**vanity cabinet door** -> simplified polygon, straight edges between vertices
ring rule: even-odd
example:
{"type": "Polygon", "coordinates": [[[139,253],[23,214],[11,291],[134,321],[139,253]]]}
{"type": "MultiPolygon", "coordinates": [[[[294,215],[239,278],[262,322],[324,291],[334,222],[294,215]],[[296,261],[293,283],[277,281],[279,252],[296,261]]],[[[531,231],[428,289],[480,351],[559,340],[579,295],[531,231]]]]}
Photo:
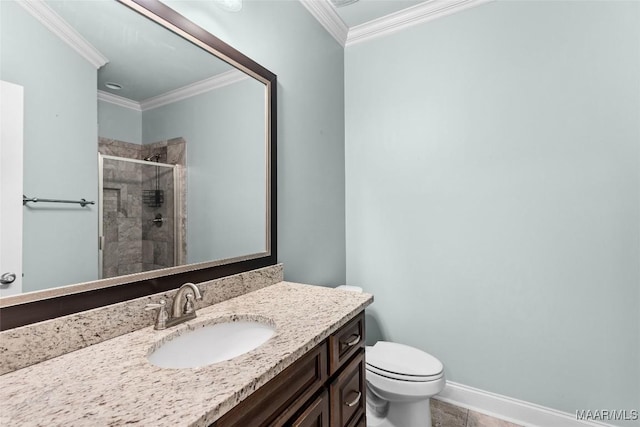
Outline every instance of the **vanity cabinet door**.
{"type": "Polygon", "coordinates": [[[304,412],[290,423],[291,427],[329,427],[329,398],[328,393],[325,389],[320,396],[313,401],[304,411],[304,412]]]}
{"type": "Polygon", "coordinates": [[[230,426],[239,427],[283,426],[297,412],[322,388],[327,379],[327,364],[326,360],[327,344],[323,342],[256,391],[213,424],[216,427],[226,427],[230,426]]]}
{"type": "Polygon", "coordinates": [[[364,356],[365,352],[362,348],[359,352],[347,365],[331,383],[329,387],[331,420],[330,427],[353,427],[360,424],[364,421],[366,392],[365,375],[365,360],[364,356]]]}
{"type": "Polygon", "coordinates": [[[364,312],[362,312],[341,328],[329,337],[329,375],[336,373],[344,363],[348,361],[358,350],[364,348],[365,344],[365,323],[364,312]]]}

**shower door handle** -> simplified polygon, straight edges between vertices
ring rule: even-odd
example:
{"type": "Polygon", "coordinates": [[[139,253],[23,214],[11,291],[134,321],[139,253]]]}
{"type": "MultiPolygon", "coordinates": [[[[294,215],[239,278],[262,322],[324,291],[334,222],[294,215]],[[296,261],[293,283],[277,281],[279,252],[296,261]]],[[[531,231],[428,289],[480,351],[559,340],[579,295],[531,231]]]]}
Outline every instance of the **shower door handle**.
{"type": "Polygon", "coordinates": [[[166,220],[166,218],[163,218],[161,214],[160,213],[156,214],[155,218],[150,221],[157,227],[161,227],[166,220]]]}

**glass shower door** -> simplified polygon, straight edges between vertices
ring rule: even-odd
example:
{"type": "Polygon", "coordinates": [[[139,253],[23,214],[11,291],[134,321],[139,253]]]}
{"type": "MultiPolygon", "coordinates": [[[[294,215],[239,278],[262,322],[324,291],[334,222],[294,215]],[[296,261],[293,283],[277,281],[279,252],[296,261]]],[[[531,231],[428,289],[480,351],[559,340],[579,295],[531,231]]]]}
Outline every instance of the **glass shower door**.
{"type": "Polygon", "coordinates": [[[100,169],[100,266],[101,278],[106,278],[175,266],[177,254],[176,224],[177,212],[176,193],[178,175],[176,171],[179,166],[159,163],[157,157],[140,160],[104,155],[99,155],[100,169]]]}

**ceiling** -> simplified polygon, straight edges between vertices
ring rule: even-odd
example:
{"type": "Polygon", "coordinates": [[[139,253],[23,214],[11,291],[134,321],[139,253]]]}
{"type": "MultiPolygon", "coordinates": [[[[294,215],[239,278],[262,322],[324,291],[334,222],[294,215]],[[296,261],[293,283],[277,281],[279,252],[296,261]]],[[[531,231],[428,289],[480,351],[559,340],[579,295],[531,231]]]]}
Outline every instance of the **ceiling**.
{"type": "Polygon", "coordinates": [[[113,1],[46,0],[46,4],[108,60],[107,64],[101,67],[98,72],[98,89],[137,102],[141,102],[168,92],[231,70],[231,66],[212,55],[121,4],[113,1]],[[122,84],[122,90],[113,90],[104,86],[107,81],[122,84]]]}
{"type": "MultiPolygon", "coordinates": [[[[162,96],[197,82],[206,82],[231,71],[233,67],[198,47],[115,1],[75,0],[45,0],[44,5],[67,27],[71,27],[101,59],[98,64],[98,90],[144,105],[145,101],[162,96]],[[104,86],[108,81],[122,85],[122,90],[114,90],[104,86]]],[[[397,31],[405,27],[443,16],[491,0],[360,0],[342,7],[334,7],[330,0],[299,0],[336,40],[344,47],[397,31]]],[[[199,7],[215,8],[218,0],[199,3],[199,7]]],[[[248,2],[261,0],[243,0],[248,2]]],[[[41,2],[29,2],[36,5],[41,2]]]]}

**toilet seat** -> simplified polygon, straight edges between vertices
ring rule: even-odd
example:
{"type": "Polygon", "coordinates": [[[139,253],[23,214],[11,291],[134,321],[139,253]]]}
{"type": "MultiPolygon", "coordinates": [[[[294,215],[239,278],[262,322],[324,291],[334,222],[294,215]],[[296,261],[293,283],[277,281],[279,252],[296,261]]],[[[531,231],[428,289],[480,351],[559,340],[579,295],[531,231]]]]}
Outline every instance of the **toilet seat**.
{"type": "Polygon", "coordinates": [[[422,382],[435,381],[443,377],[444,373],[442,363],[436,358],[427,353],[415,348],[405,345],[391,342],[379,341],[373,346],[367,346],[366,351],[366,367],[368,371],[387,378],[401,381],[414,382],[422,382]]]}
{"type": "Polygon", "coordinates": [[[391,372],[386,371],[367,364],[366,369],[368,372],[372,372],[380,376],[391,379],[400,381],[413,382],[424,382],[435,381],[443,377],[444,371],[437,374],[429,376],[417,376],[407,375],[391,372]]]}

